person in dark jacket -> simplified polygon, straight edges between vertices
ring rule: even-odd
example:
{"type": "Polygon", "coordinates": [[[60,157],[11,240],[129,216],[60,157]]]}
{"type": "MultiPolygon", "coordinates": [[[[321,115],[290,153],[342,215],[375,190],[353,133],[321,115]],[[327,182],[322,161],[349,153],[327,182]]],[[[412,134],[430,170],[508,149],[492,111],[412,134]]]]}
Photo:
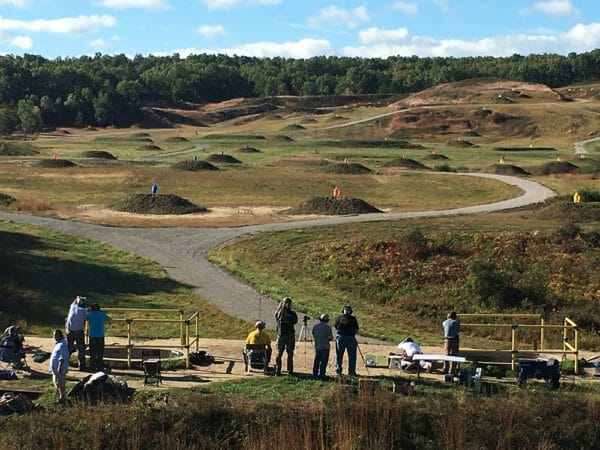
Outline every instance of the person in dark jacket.
{"type": "Polygon", "coordinates": [[[337,333],[336,340],[336,373],[341,376],[342,370],[342,364],[344,353],[347,349],[348,355],[348,374],[351,376],[356,376],[356,368],[357,346],[356,335],[359,330],[358,320],[352,314],[352,309],[350,305],[345,305],[341,315],[336,318],[334,325],[337,333]]]}
{"type": "Polygon", "coordinates": [[[275,317],[277,325],[277,346],[276,369],[276,375],[280,377],[282,368],[282,355],[285,350],[287,353],[287,369],[288,375],[293,375],[293,357],[295,345],[295,331],[294,326],[299,321],[296,312],[291,308],[292,301],[290,297],[285,297],[280,303],[275,313],[275,317]]]}

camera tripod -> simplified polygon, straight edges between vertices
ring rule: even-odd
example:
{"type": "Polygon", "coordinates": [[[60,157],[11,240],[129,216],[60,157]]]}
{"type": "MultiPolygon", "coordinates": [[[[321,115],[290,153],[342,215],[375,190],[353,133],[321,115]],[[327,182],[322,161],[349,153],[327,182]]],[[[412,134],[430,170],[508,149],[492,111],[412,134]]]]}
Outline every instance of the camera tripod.
{"type": "Polygon", "coordinates": [[[302,340],[304,343],[304,360],[305,368],[307,365],[307,348],[306,350],[307,344],[307,323],[309,319],[306,315],[303,319],[302,326],[298,335],[298,337],[294,351],[295,354],[297,354],[299,344],[302,340]]]}

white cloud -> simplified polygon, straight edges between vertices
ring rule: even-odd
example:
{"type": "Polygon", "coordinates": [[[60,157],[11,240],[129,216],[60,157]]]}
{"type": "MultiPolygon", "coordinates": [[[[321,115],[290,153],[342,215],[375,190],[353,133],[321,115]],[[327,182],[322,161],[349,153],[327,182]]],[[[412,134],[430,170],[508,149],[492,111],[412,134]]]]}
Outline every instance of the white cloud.
{"type": "Polygon", "coordinates": [[[8,41],[9,45],[23,49],[29,49],[33,46],[33,42],[30,36],[15,36],[8,41]]]}
{"type": "Polygon", "coordinates": [[[360,42],[366,45],[381,44],[398,43],[404,41],[409,35],[407,28],[401,28],[390,30],[384,30],[374,27],[359,31],[360,42]]]}
{"type": "Polygon", "coordinates": [[[134,8],[143,9],[156,9],[163,10],[168,8],[169,4],[168,0],[100,0],[97,5],[103,6],[108,8],[119,9],[130,9],[134,8]]]}
{"type": "Polygon", "coordinates": [[[532,9],[543,12],[550,15],[561,16],[578,17],[580,14],[579,10],[572,4],[570,0],[551,0],[547,1],[540,1],[533,4],[532,9]]]}
{"type": "Polygon", "coordinates": [[[94,48],[105,48],[109,46],[109,44],[102,38],[98,38],[88,41],[89,45],[94,48]]]}
{"type": "Polygon", "coordinates": [[[112,27],[116,24],[116,19],[109,15],[91,15],[85,16],[81,15],[77,17],[68,17],[50,20],[40,19],[29,21],[7,19],[0,17],[0,32],[17,32],[21,31],[28,32],[44,32],[60,34],[84,34],[96,32],[103,28],[112,27]]]}
{"type": "Polygon", "coordinates": [[[401,1],[397,1],[392,5],[392,9],[400,11],[405,14],[416,14],[418,11],[418,4],[414,2],[401,1]]]}
{"type": "Polygon", "coordinates": [[[433,2],[441,11],[446,13],[449,12],[450,8],[447,0],[432,0],[433,2]]]}
{"type": "Polygon", "coordinates": [[[224,27],[220,25],[201,25],[197,30],[197,32],[204,36],[209,38],[213,38],[226,35],[226,31],[224,27]]]}
{"type": "Polygon", "coordinates": [[[184,58],[192,54],[216,54],[239,55],[255,57],[279,57],[303,59],[315,56],[332,55],[333,51],[330,43],[326,40],[310,39],[308,38],[293,42],[285,42],[281,43],[273,42],[260,42],[244,44],[236,47],[215,49],[202,49],[188,48],[176,49],[169,53],[162,52],[152,53],[157,56],[166,55],[177,53],[184,58]]]}
{"type": "Polygon", "coordinates": [[[268,5],[272,5],[281,3],[281,0],[203,0],[205,5],[210,9],[229,9],[237,6],[268,5]]]}
{"type": "Polygon", "coordinates": [[[590,24],[578,24],[564,33],[550,34],[514,34],[488,37],[474,40],[446,39],[440,39],[424,36],[406,36],[401,42],[395,42],[390,38],[395,36],[400,37],[402,33],[397,30],[382,30],[370,31],[364,35],[359,34],[361,42],[366,45],[345,47],[338,53],[344,56],[373,57],[386,57],[394,55],[405,56],[417,55],[422,57],[449,56],[459,57],[466,56],[509,56],[515,53],[526,55],[532,53],[540,54],[545,53],[555,53],[566,54],[570,52],[585,52],[600,47],[600,22],[590,24]]]}
{"type": "Polygon", "coordinates": [[[309,18],[308,20],[308,24],[315,27],[322,25],[337,26],[341,22],[347,27],[352,29],[358,27],[362,22],[366,22],[370,20],[369,14],[364,6],[357,7],[352,10],[348,10],[335,6],[330,6],[320,10],[317,15],[309,18]]]}

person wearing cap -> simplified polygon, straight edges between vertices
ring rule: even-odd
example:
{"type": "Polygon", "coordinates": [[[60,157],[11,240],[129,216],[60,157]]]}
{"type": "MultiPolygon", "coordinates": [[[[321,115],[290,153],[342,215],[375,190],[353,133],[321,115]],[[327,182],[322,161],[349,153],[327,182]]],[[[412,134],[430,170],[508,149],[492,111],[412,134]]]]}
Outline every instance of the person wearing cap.
{"type": "Polygon", "coordinates": [[[353,311],[350,305],[346,305],[342,310],[342,314],[336,318],[334,325],[337,333],[336,338],[336,374],[342,375],[342,367],[343,355],[347,349],[348,354],[348,374],[351,376],[356,376],[356,361],[358,344],[355,337],[359,329],[358,320],[352,315],[353,311]]]}
{"type": "MultiPolygon", "coordinates": [[[[255,329],[249,333],[246,339],[246,344],[263,344],[267,346],[267,365],[269,364],[271,357],[272,353],[271,340],[269,336],[265,330],[266,324],[264,321],[258,320],[255,325],[255,329]]],[[[247,356],[245,352],[243,354],[245,364],[248,364],[247,360],[247,356]]]]}
{"type": "MultiPolygon", "coordinates": [[[[447,316],[447,320],[442,322],[442,326],[444,334],[444,348],[447,356],[457,356],[459,352],[459,342],[460,322],[457,317],[457,313],[455,311],[451,311],[447,316]]],[[[444,361],[444,373],[448,374],[451,373],[455,373],[456,369],[456,363],[452,362],[444,361]]]]}
{"type": "Polygon", "coordinates": [[[293,359],[295,344],[295,331],[294,326],[299,321],[296,313],[292,308],[292,299],[286,296],[279,304],[275,313],[275,317],[277,325],[277,346],[276,369],[276,376],[280,376],[282,368],[282,356],[285,350],[287,353],[287,369],[288,375],[293,375],[293,359]]]}
{"type": "Polygon", "coordinates": [[[66,321],[67,341],[70,353],[77,351],[79,371],[82,371],[86,370],[85,350],[85,344],[84,329],[87,318],[87,312],[85,306],[86,297],[76,296],[70,307],[66,321]]]}
{"type": "Polygon", "coordinates": [[[326,380],[326,370],[329,359],[330,351],[330,342],[333,338],[332,328],[329,324],[329,316],[326,314],[322,314],[319,318],[320,322],[315,325],[312,330],[312,334],[314,339],[315,355],[313,367],[313,377],[318,378],[322,380],[326,380]]]}

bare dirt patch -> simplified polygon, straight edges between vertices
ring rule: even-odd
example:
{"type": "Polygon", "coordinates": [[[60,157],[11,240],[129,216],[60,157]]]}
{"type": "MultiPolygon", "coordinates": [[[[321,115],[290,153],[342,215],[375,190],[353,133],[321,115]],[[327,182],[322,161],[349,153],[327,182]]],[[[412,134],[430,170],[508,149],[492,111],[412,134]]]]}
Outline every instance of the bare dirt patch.
{"type": "Polygon", "coordinates": [[[564,174],[574,173],[578,171],[579,167],[567,161],[553,161],[542,165],[539,170],[543,175],[564,174]]]}

